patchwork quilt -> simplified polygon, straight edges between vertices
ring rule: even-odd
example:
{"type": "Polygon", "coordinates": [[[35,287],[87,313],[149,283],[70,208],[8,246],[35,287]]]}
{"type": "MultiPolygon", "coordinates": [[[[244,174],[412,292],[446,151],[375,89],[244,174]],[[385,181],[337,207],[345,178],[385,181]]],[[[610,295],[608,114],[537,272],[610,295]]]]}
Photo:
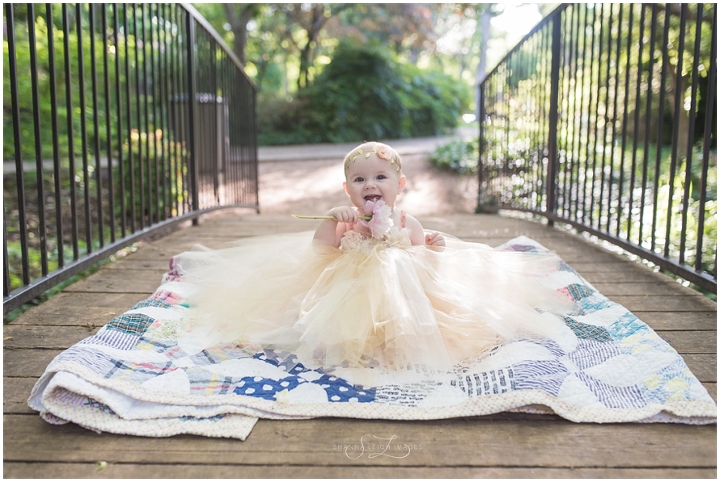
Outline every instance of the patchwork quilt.
{"type": "MultiPolygon", "coordinates": [[[[90,336],[55,357],[33,389],[28,403],[50,424],[74,423],[95,431],[159,437],[185,433],[245,440],[258,419],[302,419],[325,416],[373,419],[421,420],[484,415],[506,411],[555,414],[575,422],[671,422],[693,424],[716,424],[717,406],[679,354],[650,328],[622,306],[607,299],[564,262],[552,275],[576,301],[573,311],[564,314],[564,321],[578,338],[570,350],[551,341],[517,340],[442,373],[411,366],[406,372],[378,373],[371,383],[360,384],[350,369],[310,369],[299,362],[293,353],[266,350],[252,355],[234,346],[218,346],[193,354],[188,350],[192,343],[180,328],[188,287],[171,267],[156,292],[90,336]]],[[[547,251],[530,238],[519,237],[496,249],[515,251],[547,251]]]]}

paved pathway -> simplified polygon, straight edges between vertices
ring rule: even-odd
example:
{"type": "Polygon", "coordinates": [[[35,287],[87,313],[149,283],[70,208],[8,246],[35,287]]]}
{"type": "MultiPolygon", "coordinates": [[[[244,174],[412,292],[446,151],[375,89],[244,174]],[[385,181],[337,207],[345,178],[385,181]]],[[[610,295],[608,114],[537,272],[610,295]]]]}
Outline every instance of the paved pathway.
{"type": "MultiPolygon", "coordinates": [[[[338,144],[291,145],[287,146],[259,146],[258,151],[258,158],[260,162],[290,161],[341,158],[358,143],[338,144]]],[[[459,127],[453,135],[444,136],[382,141],[391,145],[402,155],[413,154],[427,154],[432,152],[436,147],[453,139],[471,139],[477,136],[477,129],[466,127],[459,127]]],[[[7,160],[3,165],[3,175],[10,175],[15,173],[15,163],[7,160]]],[[[31,159],[25,159],[23,163],[24,172],[34,172],[36,168],[36,161],[31,159]]],[[[45,159],[43,163],[43,170],[53,171],[53,159],[45,159]]],[[[107,157],[100,157],[100,166],[107,167],[107,157]]],[[[117,156],[114,156],[113,165],[117,165],[117,156]]]]}
{"type": "MultiPolygon", "coordinates": [[[[275,146],[262,146],[258,148],[258,158],[260,162],[290,161],[332,159],[343,159],[346,153],[359,144],[359,142],[352,143],[275,146]]],[[[383,140],[379,141],[392,146],[401,156],[412,154],[430,154],[438,146],[455,139],[464,139],[469,140],[478,135],[476,129],[465,127],[459,127],[455,134],[446,136],[391,140],[383,140]]]]}

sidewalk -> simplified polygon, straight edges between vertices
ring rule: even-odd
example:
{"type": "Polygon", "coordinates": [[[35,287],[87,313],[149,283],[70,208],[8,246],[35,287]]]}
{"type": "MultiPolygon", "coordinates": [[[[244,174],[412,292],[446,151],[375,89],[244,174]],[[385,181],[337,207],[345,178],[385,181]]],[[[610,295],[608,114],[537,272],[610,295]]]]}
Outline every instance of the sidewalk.
{"type": "MultiPolygon", "coordinates": [[[[258,146],[258,162],[294,161],[301,160],[342,159],[347,152],[361,142],[354,143],[332,144],[327,143],[321,144],[288,145],[284,146],[258,146]]],[[[477,136],[477,129],[468,127],[458,127],[456,133],[448,136],[390,140],[381,140],[397,150],[400,155],[419,154],[429,154],[439,145],[446,143],[454,139],[461,139],[469,140],[477,136]]],[[[3,161],[3,175],[11,175],[15,173],[15,163],[11,161],[3,161]]],[[[32,159],[25,159],[23,163],[24,172],[36,172],[36,161],[32,159]]],[[[43,161],[43,171],[53,171],[53,162],[50,158],[43,161]]],[[[107,169],[107,157],[100,157],[100,164],[103,169],[107,169]]],[[[117,166],[117,157],[113,156],[113,165],[117,166]]],[[[90,163],[94,164],[94,158],[90,155],[90,163]]]]}
{"type": "MultiPolygon", "coordinates": [[[[273,146],[263,146],[258,148],[258,162],[298,161],[307,160],[342,159],[351,149],[362,142],[335,144],[326,143],[301,145],[273,146]]],[[[436,147],[456,139],[469,140],[477,136],[477,130],[469,127],[458,127],[455,134],[447,136],[389,140],[380,141],[391,146],[402,156],[414,154],[431,154],[436,147]]]]}

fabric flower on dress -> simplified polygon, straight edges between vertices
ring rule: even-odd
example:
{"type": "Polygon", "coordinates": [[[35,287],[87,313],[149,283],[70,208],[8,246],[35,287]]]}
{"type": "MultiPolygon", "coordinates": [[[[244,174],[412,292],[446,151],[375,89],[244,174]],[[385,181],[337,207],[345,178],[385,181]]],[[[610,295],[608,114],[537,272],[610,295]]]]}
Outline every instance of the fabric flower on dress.
{"type": "Polygon", "coordinates": [[[386,235],[387,235],[394,224],[391,218],[392,214],[392,209],[381,200],[376,201],[378,202],[367,201],[363,209],[366,215],[372,215],[371,221],[359,220],[360,223],[370,229],[372,237],[377,239],[381,239],[386,235]]]}

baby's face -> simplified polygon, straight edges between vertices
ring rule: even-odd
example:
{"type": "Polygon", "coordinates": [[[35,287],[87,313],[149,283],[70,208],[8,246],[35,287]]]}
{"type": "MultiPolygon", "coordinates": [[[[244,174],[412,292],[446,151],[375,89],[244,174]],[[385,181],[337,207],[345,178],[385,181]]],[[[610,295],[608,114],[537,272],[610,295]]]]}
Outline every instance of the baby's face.
{"type": "Polygon", "coordinates": [[[350,163],[346,173],[345,190],[355,207],[362,209],[368,200],[376,202],[381,199],[389,206],[393,207],[397,197],[405,186],[406,178],[397,171],[397,166],[386,160],[381,159],[374,153],[367,158],[363,155],[358,156],[356,160],[350,163]]]}

